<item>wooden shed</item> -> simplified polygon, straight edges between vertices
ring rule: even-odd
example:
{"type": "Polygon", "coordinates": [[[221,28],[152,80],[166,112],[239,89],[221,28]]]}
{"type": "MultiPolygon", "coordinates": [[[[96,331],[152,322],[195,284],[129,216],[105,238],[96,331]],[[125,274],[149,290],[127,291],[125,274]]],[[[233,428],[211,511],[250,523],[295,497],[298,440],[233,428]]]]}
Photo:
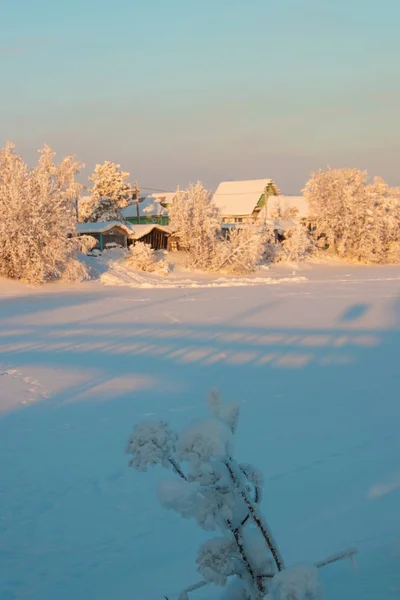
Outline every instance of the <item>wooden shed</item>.
{"type": "Polygon", "coordinates": [[[77,223],[77,230],[79,235],[88,235],[95,238],[98,242],[98,247],[102,252],[108,246],[112,247],[116,245],[125,248],[129,245],[129,240],[133,233],[133,231],[130,225],[117,221],[111,221],[107,222],[83,223],[77,223]]]}
{"type": "Polygon", "coordinates": [[[148,224],[150,225],[140,224],[142,225],[132,225],[132,233],[129,239],[128,243],[133,244],[139,241],[149,245],[155,250],[163,250],[168,248],[168,239],[171,234],[171,230],[165,226],[148,224]]]}

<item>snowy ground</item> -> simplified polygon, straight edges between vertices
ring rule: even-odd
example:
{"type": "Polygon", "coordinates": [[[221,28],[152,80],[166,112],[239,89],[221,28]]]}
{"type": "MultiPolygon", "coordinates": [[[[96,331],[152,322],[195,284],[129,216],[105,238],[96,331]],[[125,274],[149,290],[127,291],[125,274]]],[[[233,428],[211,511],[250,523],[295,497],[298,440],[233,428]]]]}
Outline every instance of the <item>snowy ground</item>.
{"type": "MultiPolygon", "coordinates": [[[[400,439],[399,432],[400,268],[313,266],[296,273],[292,282],[276,281],[292,277],[292,270],[280,269],[265,274],[275,280],[275,285],[157,289],[106,286],[97,281],[81,285],[32,288],[0,280],[0,600],[162,600],[165,593],[174,598],[181,588],[197,580],[194,565],[196,548],[203,535],[192,523],[160,508],[155,495],[156,482],[164,473],[139,474],[128,468],[123,449],[134,422],[150,416],[166,417],[179,426],[204,411],[204,398],[209,387],[220,387],[225,395],[243,402],[236,449],[239,460],[253,462],[266,474],[264,509],[287,564],[315,561],[350,546],[360,547],[355,573],[346,562],[323,570],[327,600],[386,600],[400,598],[400,439]]],[[[215,595],[207,587],[191,597],[196,600],[213,600],[215,595]]]]}

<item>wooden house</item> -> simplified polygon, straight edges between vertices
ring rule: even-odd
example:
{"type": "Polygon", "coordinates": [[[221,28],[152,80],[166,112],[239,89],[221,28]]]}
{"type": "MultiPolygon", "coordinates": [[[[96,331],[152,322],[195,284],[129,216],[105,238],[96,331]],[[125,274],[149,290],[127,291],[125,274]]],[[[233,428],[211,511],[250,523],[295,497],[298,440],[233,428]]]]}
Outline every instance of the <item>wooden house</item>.
{"type": "Polygon", "coordinates": [[[220,183],[213,197],[213,201],[219,210],[222,217],[222,222],[229,224],[254,222],[259,218],[261,214],[265,214],[265,208],[270,197],[279,195],[279,191],[275,183],[270,179],[261,179],[259,180],[233,181],[220,183]]]}

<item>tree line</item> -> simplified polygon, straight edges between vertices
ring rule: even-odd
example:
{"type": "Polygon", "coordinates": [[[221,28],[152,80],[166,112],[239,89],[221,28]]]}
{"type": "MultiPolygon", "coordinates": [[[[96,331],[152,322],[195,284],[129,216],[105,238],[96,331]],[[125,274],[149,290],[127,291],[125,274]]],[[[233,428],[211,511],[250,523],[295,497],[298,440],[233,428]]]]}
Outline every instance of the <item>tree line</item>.
{"type": "MultiPolygon", "coordinates": [[[[300,221],[291,211],[292,225],[284,233],[283,239],[277,240],[276,226],[261,218],[253,224],[223,231],[221,218],[212,200],[212,194],[199,183],[190,186],[184,191],[178,189],[169,209],[170,227],[179,238],[181,247],[186,251],[188,267],[199,270],[242,274],[255,270],[260,261],[302,260],[316,253],[329,253],[342,259],[365,263],[390,264],[400,263],[400,187],[391,187],[378,176],[369,184],[367,172],[356,169],[328,169],[312,174],[303,191],[309,206],[309,218],[300,221]]],[[[55,154],[49,146],[42,148],[36,167],[29,168],[10,143],[0,150],[0,275],[34,283],[41,283],[54,279],[78,280],[87,277],[86,267],[78,258],[83,242],[76,235],[76,221],[123,220],[121,210],[135,200],[135,191],[128,181],[129,173],[121,171],[120,165],[108,161],[96,167],[89,180],[92,185],[87,196],[83,198],[83,185],[75,180],[84,165],[70,155],[55,163],[55,154]]],[[[143,253],[137,252],[136,262],[144,266],[143,253]]]]}

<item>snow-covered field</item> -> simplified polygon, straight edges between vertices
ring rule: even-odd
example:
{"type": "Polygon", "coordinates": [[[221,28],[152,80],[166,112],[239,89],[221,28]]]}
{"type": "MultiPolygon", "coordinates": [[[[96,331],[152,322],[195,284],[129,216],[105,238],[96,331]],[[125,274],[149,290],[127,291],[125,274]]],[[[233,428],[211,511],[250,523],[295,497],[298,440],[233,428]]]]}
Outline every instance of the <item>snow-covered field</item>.
{"type": "MultiPolygon", "coordinates": [[[[0,280],[0,600],[162,600],[165,593],[174,599],[182,588],[199,579],[194,566],[196,548],[204,536],[191,521],[184,521],[159,506],[155,491],[162,472],[138,473],[128,468],[123,448],[134,423],[150,416],[168,418],[178,426],[204,413],[204,398],[210,387],[219,387],[226,397],[241,401],[240,427],[236,437],[238,458],[262,468],[266,481],[263,509],[288,564],[313,562],[354,545],[360,549],[355,572],[346,561],[323,569],[327,600],[386,600],[400,598],[400,369],[400,267],[311,266],[292,274],[293,269],[274,269],[254,285],[176,286],[171,288],[124,285],[114,286],[95,281],[79,285],[34,288],[0,280]]],[[[212,589],[204,588],[191,596],[197,600],[214,600],[212,589]]]]}

